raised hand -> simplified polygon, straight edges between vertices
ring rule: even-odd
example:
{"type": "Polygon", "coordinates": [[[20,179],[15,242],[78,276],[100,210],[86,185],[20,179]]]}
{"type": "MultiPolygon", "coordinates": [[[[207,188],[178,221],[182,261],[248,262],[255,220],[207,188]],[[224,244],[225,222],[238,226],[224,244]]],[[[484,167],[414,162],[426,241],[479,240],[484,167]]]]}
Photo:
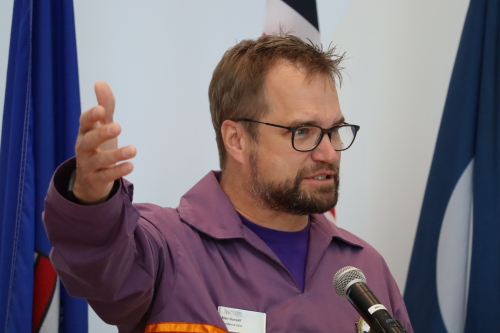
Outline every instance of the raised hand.
{"type": "Polygon", "coordinates": [[[120,125],[113,122],[113,116],[115,105],[115,101],[112,91],[105,82],[96,82],[95,89],[98,105],[83,113],[80,118],[80,128],[75,147],[76,157],[76,176],[73,189],[73,193],[81,202],[89,204],[99,203],[106,200],[112,188],[114,181],[132,172],[133,166],[132,162],[116,163],[132,158],[136,155],[136,148],[132,146],[118,148],[117,138],[121,131],[120,125]]]}

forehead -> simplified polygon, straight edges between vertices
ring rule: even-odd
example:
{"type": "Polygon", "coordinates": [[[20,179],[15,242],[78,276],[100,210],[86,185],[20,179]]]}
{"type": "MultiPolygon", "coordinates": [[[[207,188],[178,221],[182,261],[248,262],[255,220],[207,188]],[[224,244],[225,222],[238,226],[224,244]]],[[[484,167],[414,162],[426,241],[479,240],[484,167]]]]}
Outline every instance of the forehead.
{"type": "Polygon", "coordinates": [[[265,80],[264,91],[264,96],[269,107],[269,111],[265,117],[267,121],[281,121],[282,124],[300,121],[317,123],[318,125],[327,126],[334,122],[342,117],[335,84],[331,76],[323,73],[313,74],[309,74],[305,68],[299,65],[293,64],[288,61],[278,61],[270,70],[265,80]]]}

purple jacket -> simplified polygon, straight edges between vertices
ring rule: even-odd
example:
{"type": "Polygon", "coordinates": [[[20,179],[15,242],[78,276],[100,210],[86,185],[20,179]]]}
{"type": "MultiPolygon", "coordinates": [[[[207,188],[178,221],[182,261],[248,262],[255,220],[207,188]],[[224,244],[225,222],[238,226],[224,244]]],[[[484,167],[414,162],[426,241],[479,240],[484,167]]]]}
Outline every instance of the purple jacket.
{"type": "Polygon", "coordinates": [[[354,266],[363,271],[371,288],[388,310],[412,333],[406,309],[397,286],[383,258],[366,242],[329,222],[323,215],[312,215],[309,246],[305,277],[305,291],[301,292],[292,276],[266,244],[243,224],[225,193],[220,189],[215,172],[210,172],[182,197],[178,209],[164,208],[150,204],[132,204],[133,185],[122,180],[121,189],[106,202],[91,206],[79,205],[67,200],[63,195],[75,160],[70,160],[57,169],[47,195],[44,216],[45,227],[53,246],[51,260],[70,295],[85,298],[104,321],[118,326],[122,332],[227,332],[217,308],[221,306],[266,313],[266,333],[317,332],[356,332],[355,323],[360,317],[350,304],[336,294],[332,285],[333,276],[341,267],[354,266]]]}

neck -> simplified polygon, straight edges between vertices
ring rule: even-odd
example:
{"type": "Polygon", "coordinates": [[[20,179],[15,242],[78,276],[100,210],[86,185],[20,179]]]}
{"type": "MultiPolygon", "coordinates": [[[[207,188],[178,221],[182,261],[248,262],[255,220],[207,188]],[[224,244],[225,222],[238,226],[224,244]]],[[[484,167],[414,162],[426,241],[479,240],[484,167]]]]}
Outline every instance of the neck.
{"type": "Polygon", "coordinates": [[[240,173],[230,171],[226,169],[222,174],[220,184],[222,189],[230,199],[236,211],[250,221],[263,227],[276,230],[290,232],[303,230],[307,226],[308,220],[308,215],[294,215],[284,212],[272,210],[268,208],[262,203],[261,199],[254,196],[248,190],[248,180],[240,173]]]}

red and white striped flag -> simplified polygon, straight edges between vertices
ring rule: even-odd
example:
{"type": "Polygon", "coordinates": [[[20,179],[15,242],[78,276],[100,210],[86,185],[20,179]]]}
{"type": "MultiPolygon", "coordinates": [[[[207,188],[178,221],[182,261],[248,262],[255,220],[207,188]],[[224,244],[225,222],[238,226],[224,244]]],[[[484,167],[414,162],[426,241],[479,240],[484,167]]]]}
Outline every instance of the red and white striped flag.
{"type": "Polygon", "coordinates": [[[279,33],[280,29],[281,29],[305,40],[309,40],[313,43],[318,45],[321,44],[316,3],[316,0],[267,0],[267,12],[264,30],[264,34],[268,34],[279,33]]]}

